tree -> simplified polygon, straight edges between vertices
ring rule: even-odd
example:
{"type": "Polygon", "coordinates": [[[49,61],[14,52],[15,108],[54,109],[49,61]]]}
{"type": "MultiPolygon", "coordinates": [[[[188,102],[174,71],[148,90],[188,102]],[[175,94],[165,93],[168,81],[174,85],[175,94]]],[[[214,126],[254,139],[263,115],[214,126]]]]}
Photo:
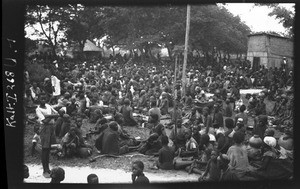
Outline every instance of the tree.
{"type": "Polygon", "coordinates": [[[103,25],[102,23],[103,19],[102,8],[100,7],[95,7],[85,6],[78,4],[74,4],[76,5],[68,5],[68,9],[65,10],[67,10],[69,15],[69,19],[63,20],[63,23],[66,29],[65,33],[67,41],[71,42],[70,43],[74,42],[78,43],[79,46],[81,51],[83,50],[86,40],[88,39],[93,40],[91,39],[99,38],[103,37],[104,33],[103,25]]]}
{"type": "Polygon", "coordinates": [[[40,36],[43,37],[46,44],[50,46],[52,50],[52,55],[55,59],[56,57],[56,49],[60,41],[59,40],[59,34],[64,31],[64,28],[61,21],[62,19],[66,18],[65,9],[62,7],[53,7],[41,5],[37,5],[33,6],[27,6],[26,9],[27,13],[26,16],[25,27],[37,26],[37,24],[40,28],[40,30],[39,30],[35,28],[35,33],[40,36]]]}
{"type": "MultiPolygon", "coordinates": [[[[295,12],[287,9],[284,7],[280,6],[280,4],[276,3],[271,4],[255,3],[256,6],[266,6],[272,9],[272,11],[267,15],[271,16],[275,16],[275,18],[279,20],[279,21],[287,31],[287,37],[293,38],[294,34],[294,26],[295,16],[295,12]]],[[[292,7],[295,8],[295,6],[292,7]]]]}

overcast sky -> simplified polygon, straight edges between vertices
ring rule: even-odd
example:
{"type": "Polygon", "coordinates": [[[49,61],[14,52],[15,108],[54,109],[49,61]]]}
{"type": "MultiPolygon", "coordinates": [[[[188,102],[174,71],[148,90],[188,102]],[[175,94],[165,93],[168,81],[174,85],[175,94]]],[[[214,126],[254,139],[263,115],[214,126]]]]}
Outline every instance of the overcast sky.
{"type": "MultiPolygon", "coordinates": [[[[285,33],[285,29],[282,25],[282,24],[277,21],[274,16],[271,17],[267,15],[273,10],[265,6],[254,6],[254,3],[229,3],[224,6],[234,15],[239,15],[242,21],[244,21],[250,28],[253,32],[270,31],[274,31],[280,33],[285,33]]],[[[283,4],[279,4],[279,5],[284,7],[295,12],[293,8],[294,3],[281,3],[283,4]]]]}

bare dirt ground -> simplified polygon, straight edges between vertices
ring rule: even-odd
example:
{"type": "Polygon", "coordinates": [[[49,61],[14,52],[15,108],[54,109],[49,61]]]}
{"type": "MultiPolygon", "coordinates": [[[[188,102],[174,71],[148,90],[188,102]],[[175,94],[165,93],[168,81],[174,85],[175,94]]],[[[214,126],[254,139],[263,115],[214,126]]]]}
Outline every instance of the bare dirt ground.
{"type": "MultiPolygon", "coordinates": [[[[72,167],[66,166],[61,166],[65,171],[65,179],[60,183],[87,183],[87,176],[92,173],[96,174],[99,179],[99,183],[107,184],[108,183],[124,184],[128,184],[132,183],[131,178],[131,170],[111,169],[98,168],[84,167],[80,167],[76,166],[72,167]]],[[[185,182],[198,182],[199,175],[193,174],[188,175],[188,173],[184,171],[168,171],[156,170],[153,172],[144,172],[145,176],[147,176],[151,183],[164,183],[185,182]]],[[[41,165],[28,164],[29,170],[29,174],[30,174],[29,178],[25,179],[24,182],[29,183],[50,183],[50,178],[44,178],[42,174],[43,170],[41,165]]]]}

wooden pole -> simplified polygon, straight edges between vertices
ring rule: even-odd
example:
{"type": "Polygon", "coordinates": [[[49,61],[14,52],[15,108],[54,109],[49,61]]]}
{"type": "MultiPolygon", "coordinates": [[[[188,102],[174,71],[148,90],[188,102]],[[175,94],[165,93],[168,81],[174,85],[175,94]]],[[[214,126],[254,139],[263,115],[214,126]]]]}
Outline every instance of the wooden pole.
{"type": "Polygon", "coordinates": [[[175,90],[177,81],[177,65],[178,57],[176,54],[175,59],[175,71],[174,75],[173,88],[173,98],[174,96],[173,103],[173,114],[175,122],[174,124],[175,138],[175,142],[177,146],[177,105],[176,101],[177,103],[176,97],[177,99],[177,95],[175,90]]]}
{"type": "Polygon", "coordinates": [[[185,44],[184,53],[184,57],[182,73],[182,98],[184,98],[186,90],[185,87],[186,89],[186,72],[187,60],[188,44],[189,37],[190,23],[190,5],[187,5],[187,12],[186,27],[185,44]]]}

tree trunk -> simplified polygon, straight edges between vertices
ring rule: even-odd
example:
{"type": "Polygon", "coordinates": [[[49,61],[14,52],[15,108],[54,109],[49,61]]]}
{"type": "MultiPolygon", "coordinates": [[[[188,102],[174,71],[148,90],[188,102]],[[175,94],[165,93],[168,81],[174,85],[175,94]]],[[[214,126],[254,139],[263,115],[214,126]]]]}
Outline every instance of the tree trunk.
{"type": "Polygon", "coordinates": [[[53,60],[57,59],[56,50],[56,48],[53,44],[52,49],[52,60],[50,61],[55,61],[53,60]]]}

